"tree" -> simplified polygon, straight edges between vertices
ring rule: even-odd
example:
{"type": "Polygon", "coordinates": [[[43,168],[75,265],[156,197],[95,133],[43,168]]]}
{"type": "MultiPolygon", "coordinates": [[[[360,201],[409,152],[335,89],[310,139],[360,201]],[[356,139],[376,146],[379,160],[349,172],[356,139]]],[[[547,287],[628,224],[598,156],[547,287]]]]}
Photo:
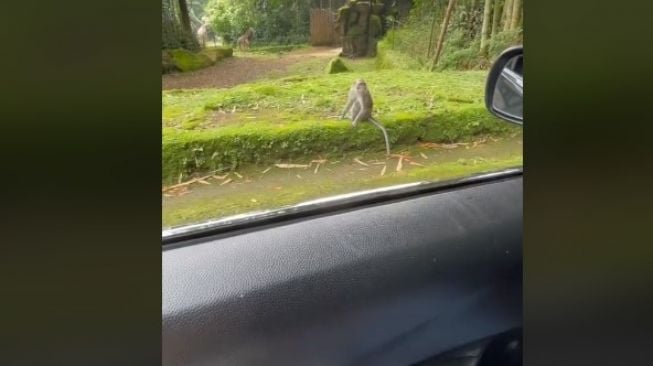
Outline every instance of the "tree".
{"type": "MultiPolygon", "coordinates": [[[[431,55],[432,43],[434,33],[436,24],[437,15],[437,11],[434,11],[433,14],[432,21],[430,27],[430,33],[428,43],[427,55],[426,58],[429,59],[431,55]]],[[[434,1],[433,3],[434,9],[437,4],[435,0],[434,1]]]]}
{"type": "Polygon", "coordinates": [[[488,48],[488,43],[490,28],[491,16],[492,0],[485,0],[482,27],[480,46],[480,50],[482,55],[486,55],[488,48]]]}
{"type": "Polygon", "coordinates": [[[510,29],[511,17],[512,13],[513,3],[514,0],[506,0],[506,1],[504,5],[502,20],[503,18],[503,31],[506,31],[510,29]]]}
{"type": "Polygon", "coordinates": [[[520,27],[521,25],[521,14],[522,0],[513,0],[512,14],[511,15],[510,29],[516,29],[520,27]]]}
{"type": "Polygon", "coordinates": [[[209,18],[213,29],[227,41],[235,39],[243,33],[247,28],[252,27],[256,30],[255,41],[263,43],[297,43],[307,41],[310,35],[309,18],[310,7],[315,2],[292,0],[208,0],[205,9],[205,15],[209,18]]]}
{"type": "Polygon", "coordinates": [[[184,32],[187,32],[188,34],[192,34],[192,31],[190,19],[188,7],[186,0],[179,0],[179,5],[181,22],[184,32]]]}
{"type": "Polygon", "coordinates": [[[441,30],[436,47],[435,55],[432,63],[430,68],[431,72],[437,64],[441,53],[444,40],[446,32],[452,12],[456,2],[456,0],[449,0],[449,1],[445,15],[442,25],[441,30]]]}
{"type": "Polygon", "coordinates": [[[493,12],[492,23],[491,35],[492,39],[498,32],[498,29],[500,25],[501,18],[502,12],[502,4],[503,6],[502,0],[494,0],[493,12]]]}

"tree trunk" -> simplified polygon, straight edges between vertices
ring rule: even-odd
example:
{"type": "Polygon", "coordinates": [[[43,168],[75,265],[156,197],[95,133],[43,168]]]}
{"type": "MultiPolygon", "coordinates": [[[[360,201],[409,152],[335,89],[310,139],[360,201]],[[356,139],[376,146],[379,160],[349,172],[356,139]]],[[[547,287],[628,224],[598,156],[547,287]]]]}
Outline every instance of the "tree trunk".
{"type": "Polygon", "coordinates": [[[432,18],[432,20],[429,38],[428,42],[428,46],[426,60],[430,59],[433,42],[433,36],[435,29],[437,11],[436,13],[434,8],[433,20],[432,18]]]}
{"type": "Polygon", "coordinates": [[[449,0],[448,6],[445,15],[442,25],[441,30],[436,47],[435,56],[429,70],[432,71],[437,64],[442,50],[442,47],[449,22],[452,12],[456,2],[456,0],[449,0]]]}
{"type": "Polygon", "coordinates": [[[491,16],[492,0],[485,0],[483,17],[482,24],[481,40],[480,45],[480,50],[482,55],[486,55],[488,47],[488,41],[490,29],[491,16]]]}
{"type": "Polygon", "coordinates": [[[505,4],[504,5],[504,10],[502,20],[503,18],[503,31],[506,31],[510,29],[511,17],[512,13],[513,1],[515,0],[506,0],[505,4]]]}
{"type": "Polygon", "coordinates": [[[512,14],[511,19],[510,29],[516,29],[520,27],[521,23],[521,14],[522,0],[513,0],[512,14]]]}
{"type": "Polygon", "coordinates": [[[189,14],[188,6],[186,0],[179,0],[179,2],[180,16],[183,29],[187,33],[192,35],[192,31],[189,14]]]}
{"type": "Polygon", "coordinates": [[[501,16],[502,12],[502,0],[494,0],[493,14],[492,21],[491,37],[494,38],[494,37],[498,31],[498,29],[500,25],[501,16]]]}

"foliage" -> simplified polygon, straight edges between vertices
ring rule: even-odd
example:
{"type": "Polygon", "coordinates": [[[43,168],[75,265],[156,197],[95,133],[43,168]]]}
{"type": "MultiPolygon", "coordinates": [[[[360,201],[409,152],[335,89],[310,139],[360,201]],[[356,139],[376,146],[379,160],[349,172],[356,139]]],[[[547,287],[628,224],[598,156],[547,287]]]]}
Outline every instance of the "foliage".
{"type": "Polygon", "coordinates": [[[182,25],[179,5],[179,1],[186,1],[184,0],[162,0],[162,49],[175,49],[182,48],[194,51],[199,50],[199,45],[193,34],[186,31],[182,25]]]}
{"type": "Polygon", "coordinates": [[[417,70],[421,68],[422,64],[415,58],[411,57],[405,53],[394,50],[388,44],[390,41],[386,38],[380,42],[375,60],[377,69],[398,69],[417,70]]]}
{"type": "Polygon", "coordinates": [[[186,176],[199,172],[221,169],[234,169],[243,164],[260,164],[290,159],[299,159],[317,154],[339,154],[356,150],[384,150],[383,138],[379,131],[369,124],[364,124],[355,129],[346,121],[335,119],[346,99],[346,92],[354,78],[362,77],[369,83],[375,100],[377,118],[386,126],[392,145],[413,143],[417,141],[452,142],[469,140],[475,136],[487,134],[498,135],[512,130],[512,126],[488,114],[483,104],[484,72],[453,72],[431,73],[396,69],[368,72],[342,73],[330,75],[293,77],[242,85],[229,89],[175,90],[163,92],[163,177],[165,182],[175,181],[180,173],[186,176]]]}
{"type": "Polygon", "coordinates": [[[209,0],[205,8],[205,12],[216,32],[227,42],[234,42],[247,28],[252,27],[256,32],[253,42],[283,44],[302,43],[307,42],[309,35],[309,2],[293,0],[267,0],[263,1],[253,0],[209,0]]]}
{"type": "MultiPolygon", "coordinates": [[[[516,29],[500,31],[488,40],[488,54],[484,55],[480,48],[480,42],[483,17],[483,9],[485,1],[464,0],[458,1],[447,30],[446,36],[437,69],[487,69],[495,58],[509,46],[523,43],[522,27],[516,29]]],[[[410,63],[412,68],[416,64],[427,66],[435,53],[434,45],[440,29],[447,1],[436,2],[424,0],[415,0],[408,19],[390,31],[379,45],[379,52],[386,55],[393,55],[395,67],[405,67],[397,64],[410,63]],[[402,60],[395,56],[399,53],[405,55],[402,60]],[[412,62],[407,61],[412,58],[412,62]]],[[[386,57],[382,62],[389,62],[386,57]]],[[[495,5],[498,0],[494,0],[495,5]]]]}

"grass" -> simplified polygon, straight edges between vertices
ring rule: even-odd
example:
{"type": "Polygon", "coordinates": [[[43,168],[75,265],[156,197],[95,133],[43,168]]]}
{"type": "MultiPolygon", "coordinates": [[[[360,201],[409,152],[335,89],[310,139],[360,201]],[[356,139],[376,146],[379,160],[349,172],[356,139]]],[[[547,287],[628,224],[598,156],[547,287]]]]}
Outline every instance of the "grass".
{"type": "Polygon", "coordinates": [[[325,63],[308,63],[297,67],[305,70],[294,76],[242,85],[228,89],[173,90],[163,92],[163,182],[170,183],[202,171],[234,169],[244,164],[260,164],[297,159],[309,155],[371,149],[383,150],[383,139],[379,131],[366,124],[355,129],[346,121],[335,119],[345,102],[347,91],[354,79],[361,77],[367,81],[375,100],[375,115],[387,128],[393,146],[421,141],[447,142],[468,141],[478,135],[501,135],[516,128],[490,115],[483,106],[483,90],[486,72],[476,71],[428,73],[421,71],[391,69],[375,70],[375,59],[353,61],[345,60],[346,65],[353,71],[330,75],[323,74],[325,63]],[[310,68],[318,66],[322,72],[318,75],[310,68]]]}
{"type": "Polygon", "coordinates": [[[165,228],[213,218],[260,210],[278,208],[308,200],[336,194],[348,193],[357,190],[371,189],[394,184],[406,183],[424,180],[437,181],[458,178],[473,174],[498,170],[522,165],[522,158],[521,154],[498,159],[467,159],[399,172],[391,172],[384,176],[376,175],[358,179],[354,186],[331,181],[327,181],[315,184],[296,185],[290,189],[278,190],[235,190],[227,194],[221,195],[219,200],[211,199],[204,199],[195,201],[185,206],[163,210],[162,223],[165,228]]]}
{"type": "MultiPolygon", "coordinates": [[[[283,44],[275,45],[277,44],[269,45],[264,45],[252,44],[249,49],[240,52],[248,53],[265,55],[266,54],[275,54],[287,52],[294,50],[306,48],[310,47],[309,44],[303,43],[299,44],[283,44]]],[[[234,49],[238,49],[237,45],[233,45],[234,49]]]]}

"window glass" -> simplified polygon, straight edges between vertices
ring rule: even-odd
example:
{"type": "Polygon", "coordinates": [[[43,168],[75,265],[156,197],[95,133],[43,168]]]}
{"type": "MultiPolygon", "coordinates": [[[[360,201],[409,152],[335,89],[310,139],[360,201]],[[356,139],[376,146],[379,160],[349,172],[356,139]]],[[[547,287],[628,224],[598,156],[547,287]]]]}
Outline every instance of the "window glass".
{"type": "MultiPolygon", "coordinates": [[[[505,48],[522,43],[522,7],[486,6],[486,1],[308,1],[162,0],[162,181],[163,229],[262,210],[279,208],[324,197],[420,181],[441,181],[522,166],[522,127],[493,117],[484,106],[484,87],[490,65],[505,48]],[[354,96],[350,111],[341,119],[350,95],[354,96]]],[[[523,70],[521,58],[512,70],[523,70]]]]}

